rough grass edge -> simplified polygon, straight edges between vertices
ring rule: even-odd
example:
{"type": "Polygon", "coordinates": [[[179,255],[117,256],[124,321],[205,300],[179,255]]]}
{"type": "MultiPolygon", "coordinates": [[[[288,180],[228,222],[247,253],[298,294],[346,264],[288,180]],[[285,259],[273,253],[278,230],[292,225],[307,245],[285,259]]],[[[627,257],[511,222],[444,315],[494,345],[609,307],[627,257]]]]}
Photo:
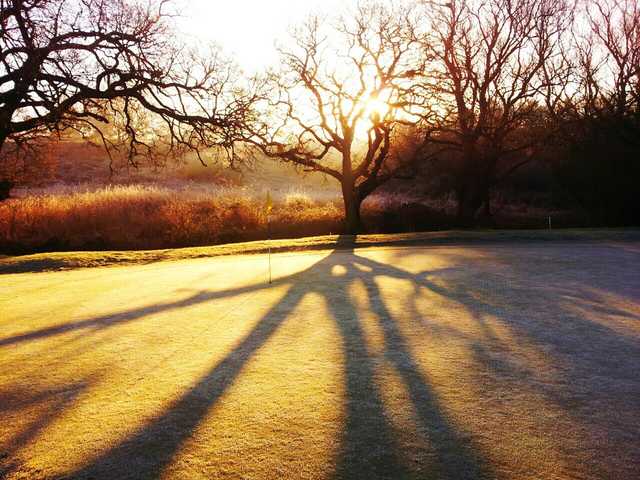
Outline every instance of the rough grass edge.
{"type": "Polygon", "coordinates": [[[331,235],[282,240],[258,241],[202,247],[136,251],[113,251],[45,253],[20,256],[0,256],[0,274],[7,274],[41,272],[112,266],[141,265],[165,261],[173,261],[221,256],[253,254],[276,253],[310,250],[327,250],[375,247],[430,246],[465,245],[510,242],[542,242],[546,241],[569,242],[573,241],[592,242],[640,242],[640,227],[626,229],[568,229],[546,230],[459,230],[397,234],[370,234],[354,236],[340,235],[331,235]]]}

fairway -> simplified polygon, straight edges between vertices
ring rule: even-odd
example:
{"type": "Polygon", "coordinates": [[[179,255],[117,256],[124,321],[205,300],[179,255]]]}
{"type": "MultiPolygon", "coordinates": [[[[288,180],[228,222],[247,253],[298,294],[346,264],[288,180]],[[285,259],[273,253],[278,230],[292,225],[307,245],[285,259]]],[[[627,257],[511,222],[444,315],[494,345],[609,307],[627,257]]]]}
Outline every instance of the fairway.
{"type": "Polygon", "coordinates": [[[528,242],[451,246],[370,248],[273,254],[273,284],[267,284],[267,255],[242,255],[60,271],[0,275],[0,478],[167,479],[633,479],[640,470],[640,242],[528,242]]]}

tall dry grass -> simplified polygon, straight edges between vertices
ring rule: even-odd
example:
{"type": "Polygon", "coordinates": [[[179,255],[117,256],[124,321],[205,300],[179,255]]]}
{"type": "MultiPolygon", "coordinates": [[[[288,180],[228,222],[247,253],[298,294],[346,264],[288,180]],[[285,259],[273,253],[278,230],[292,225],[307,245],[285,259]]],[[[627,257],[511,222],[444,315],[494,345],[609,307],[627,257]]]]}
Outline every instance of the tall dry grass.
{"type": "MultiPolygon", "coordinates": [[[[264,209],[264,193],[241,188],[201,188],[197,186],[122,185],[93,188],[89,186],[28,191],[22,197],[0,203],[0,249],[13,253],[44,250],[110,249],[146,249],[201,245],[261,239],[267,236],[267,220],[264,209]]],[[[276,197],[276,204],[271,217],[271,232],[274,237],[286,237],[313,235],[339,231],[341,223],[341,208],[339,202],[331,200],[314,201],[308,194],[292,191],[276,197]]]]}
{"type": "MultiPolygon", "coordinates": [[[[264,208],[266,190],[253,186],[224,186],[176,180],[172,182],[107,186],[90,185],[50,187],[19,192],[19,197],[0,203],[0,253],[18,254],[42,251],[148,249],[208,245],[265,239],[267,235],[267,219],[264,208]]],[[[432,199],[398,193],[388,192],[371,195],[363,204],[362,211],[365,232],[380,233],[422,231],[455,227],[455,200],[451,197],[432,199]]],[[[291,238],[342,232],[342,200],[328,191],[309,191],[274,187],[274,205],[270,229],[272,238],[291,238]]],[[[553,215],[553,226],[589,226],[588,222],[571,212],[554,211],[525,204],[502,204],[496,201],[494,215],[487,227],[510,228],[544,228],[548,226],[548,215],[553,215]]]]}

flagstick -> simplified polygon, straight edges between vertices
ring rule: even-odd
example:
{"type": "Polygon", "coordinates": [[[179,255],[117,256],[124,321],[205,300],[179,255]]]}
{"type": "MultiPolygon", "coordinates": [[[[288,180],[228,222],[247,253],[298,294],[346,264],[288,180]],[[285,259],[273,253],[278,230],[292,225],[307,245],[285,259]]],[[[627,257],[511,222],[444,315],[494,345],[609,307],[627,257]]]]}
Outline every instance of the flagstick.
{"type": "Polygon", "coordinates": [[[268,234],[268,253],[269,273],[269,284],[273,283],[272,282],[271,261],[271,249],[270,240],[271,242],[270,233],[270,214],[267,214],[268,234]]]}
{"type": "Polygon", "coordinates": [[[265,209],[267,217],[267,223],[268,237],[267,241],[268,247],[269,276],[269,284],[273,283],[272,282],[271,257],[271,244],[270,221],[270,217],[271,211],[273,207],[273,202],[271,196],[270,190],[267,190],[267,194],[265,206],[265,209]]]}

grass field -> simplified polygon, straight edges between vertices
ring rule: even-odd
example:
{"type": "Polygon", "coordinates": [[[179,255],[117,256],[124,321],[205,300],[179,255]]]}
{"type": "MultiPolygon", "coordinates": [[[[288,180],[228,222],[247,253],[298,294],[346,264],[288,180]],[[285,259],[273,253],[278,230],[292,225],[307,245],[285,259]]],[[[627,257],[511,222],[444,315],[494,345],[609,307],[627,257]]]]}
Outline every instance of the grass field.
{"type": "Polygon", "coordinates": [[[640,469],[640,241],[624,235],[609,239],[602,233],[581,239],[534,242],[524,238],[449,245],[383,244],[383,240],[353,250],[347,241],[333,249],[273,254],[273,283],[268,285],[266,255],[177,256],[166,262],[132,253],[123,265],[52,271],[23,264],[23,272],[0,275],[0,479],[294,478],[313,479],[632,479],[640,469]]]}

